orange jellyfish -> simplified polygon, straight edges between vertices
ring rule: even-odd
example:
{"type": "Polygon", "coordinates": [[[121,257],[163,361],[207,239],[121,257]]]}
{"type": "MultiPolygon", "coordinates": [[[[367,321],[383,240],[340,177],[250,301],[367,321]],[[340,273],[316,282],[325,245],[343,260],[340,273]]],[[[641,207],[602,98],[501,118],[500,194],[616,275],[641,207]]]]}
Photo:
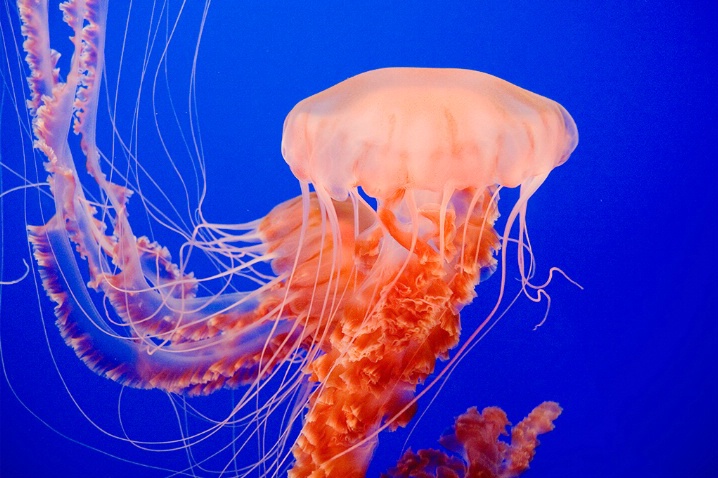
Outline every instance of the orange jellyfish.
{"type": "MultiPolygon", "coordinates": [[[[543,289],[530,284],[531,264],[526,265],[525,218],[527,202],[553,168],[565,162],[577,144],[576,126],[562,105],[487,74],[461,69],[388,68],[360,74],[297,104],[285,121],[281,152],[301,185],[302,195],[277,206],[264,218],[243,225],[198,224],[186,237],[177,262],[159,243],[135,235],[126,208],[134,189],[102,169],[95,128],[103,64],[107,2],[71,0],[62,4],[65,22],[74,30],[72,66],[63,82],[55,69],[57,54],[50,48],[48,15],[43,2],[19,1],[29,69],[29,104],[36,147],[44,153],[55,212],[45,224],[28,229],[45,289],[56,305],[57,324],[66,342],[93,371],[125,385],[189,395],[210,393],[225,386],[243,390],[230,416],[201,434],[183,437],[178,446],[188,447],[218,427],[246,423],[247,434],[262,441],[266,429],[279,424],[278,438],[265,446],[263,458],[242,472],[275,475],[287,471],[291,477],[363,477],[382,430],[406,425],[417,410],[416,390],[460,341],[460,310],[475,297],[475,286],[497,268],[496,252],[502,248],[502,285],[506,274],[506,244],[514,223],[518,220],[519,268],[524,292],[543,289]],[[520,186],[521,191],[501,235],[494,230],[500,188],[520,186]],[[209,256],[217,272],[200,278],[187,269],[192,254],[209,256]],[[76,156],[80,155],[103,200],[87,198],[76,156]],[[80,137],[80,154],[69,146],[70,128],[80,137]],[[376,209],[364,197],[376,199],[376,209]]],[[[475,329],[466,344],[472,343],[503,301],[500,295],[493,312],[475,329]]]]}
{"type": "MultiPolygon", "coordinates": [[[[481,274],[493,271],[496,265],[493,254],[501,245],[493,227],[499,188],[521,186],[521,195],[506,223],[504,244],[517,216],[520,224],[519,251],[523,251],[525,204],[551,171],[566,160],[577,145],[577,131],[571,116],[557,103],[480,72],[455,69],[390,68],[363,73],[299,103],[285,120],[282,153],[305,190],[312,182],[335,242],[348,236],[340,232],[345,214],[335,212],[333,204],[351,201],[356,218],[366,207],[357,188],[377,200],[376,222],[355,232],[353,262],[333,255],[332,264],[352,262],[360,279],[345,302],[338,304],[338,323],[331,329],[324,355],[307,365],[320,386],[311,396],[305,422],[295,449],[296,477],[322,471],[314,476],[361,476],[369,462],[379,428],[404,426],[415,412],[414,390],[434,371],[436,358],[446,358],[459,339],[461,308],[472,300],[481,274]]],[[[523,283],[529,282],[520,263],[523,283]]]]}

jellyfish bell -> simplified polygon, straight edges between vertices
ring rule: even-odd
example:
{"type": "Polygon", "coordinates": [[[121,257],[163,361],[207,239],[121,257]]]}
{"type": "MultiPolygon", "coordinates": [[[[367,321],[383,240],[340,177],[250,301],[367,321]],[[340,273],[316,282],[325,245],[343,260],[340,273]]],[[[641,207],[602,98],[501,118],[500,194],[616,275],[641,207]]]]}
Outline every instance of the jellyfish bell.
{"type": "Polygon", "coordinates": [[[443,192],[448,185],[455,190],[470,188],[481,189],[496,184],[508,187],[518,186],[530,178],[544,176],[567,159],[577,145],[578,135],[574,120],[560,104],[485,73],[462,69],[386,68],[362,73],[302,101],[294,107],[285,120],[281,152],[296,177],[326,191],[335,199],[342,200],[358,186],[379,200],[391,199],[398,191],[417,190],[443,192]]]}

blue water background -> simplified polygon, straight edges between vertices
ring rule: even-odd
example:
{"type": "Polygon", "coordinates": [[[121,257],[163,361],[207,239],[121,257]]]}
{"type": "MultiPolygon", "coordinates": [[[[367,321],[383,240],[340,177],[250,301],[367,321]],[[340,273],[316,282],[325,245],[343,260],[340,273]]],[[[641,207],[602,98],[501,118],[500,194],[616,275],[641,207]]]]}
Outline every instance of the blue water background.
{"type": "MultiPolygon", "coordinates": [[[[718,468],[718,251],[718,102],[716,98],[718,11],[716,2],[635,1],[439,2],[212,2],[202,42],[197,90],[209,189],[204,211],[213,221],[238,222],[261,216],[273,205],[300,192],[279,151],[283,118],[297,101],[359,72],[386,66],[462,67],[484,71],[561,102],[574,117],[580,133],[580,144],[569,161],[554,171],[530,204],[529,228],[541,279],[551,266],[559,266],[585,288],[581,291],[559,278],[549,288],[553,301],[547,322],[535,332],[545,308],[523,301],[467,356],[407,442],[414,449],[431,447],[456,416],[471,406],[501,406],[515,423],[542,400],[556,400],[565,408],[555,431],[543,437],[528,477],[711,477],[718,468]]],[[[0,422],[0,476],[165,476],[116,461],[57,436],[20,406],[3,381],[0,422]]],[[[38,349],[11,348],[13,343],[23,343],[28,322],[37,323],[34,284],[2,289],[2,337],[14,383],[41,416],[71,437],[112,450],[112,441],[98,436],[68,404],[40,340],[38,349]]],[[[85,369],[55,335],[49,337],[59,362],[92,396],[94,389],[112,386],[85,369]]],[[[16,278],[29,254],[20,229],[5,230],[5,276],[16,278]]],[[[400,454],[408,433],[382,434],[370,477],[389,467],[400,454]]],[[[468,331],[493,302],[481,285],[477,305],[466,308],[462,319],[468,331]]],[[[3,111],[3,158],[13,153],[13,112],[6,102],[3,111]]],[[[4,211],[6,224],[21,220],[22,205],[7,206],[4,211]]],[[[180,38],[191,56],[195,37],[180,38]]],[[[110,22],[124,22],[123,16],[115,17],[111,5],[110,22]]],[[[108,404],[88,402],[100,413],[108,404]]],[[[152,410],[147,411],[146,424],[154,426],[152,410]]],[[[495,291],[496,276],[484,286],[495,291]]]]}

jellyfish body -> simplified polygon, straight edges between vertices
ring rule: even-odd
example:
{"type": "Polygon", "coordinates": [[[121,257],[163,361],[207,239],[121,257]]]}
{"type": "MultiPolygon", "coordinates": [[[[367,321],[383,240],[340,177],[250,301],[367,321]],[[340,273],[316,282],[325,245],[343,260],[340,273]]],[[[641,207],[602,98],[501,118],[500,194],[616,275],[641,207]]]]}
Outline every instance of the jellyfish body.
{"type": "MultiPolygon", "coordinates": [[[[46,292],[56,304],[57,323],[66,342],[93,371],[125,385],[191,394],[206,394],[222,387],[246,387],[231,418],[246,408],[258,435],[268,414],[286,413],[279,442],[259,465],[265,473],[278,473],[289,465],[282,443],[286,440],[294,459],[289,476],[364,476],[381,430],[405,425],[416,411],[416,388],[433,374],[438,358],[446,359],[459,340],[461,308],[474,298],[476,284],[497,268],[495,253],[506,241],[516,218],[520,221],[519,257],[522,262],[526,202],[552,169],[565,161],[577,143],[575,123],[561,105],[486,74],[465,70],[397,68],[361,74],[298,104],[285,120],[282,154],[301,184],[302,195],[275,207],[264,219],[229,227],[200,223],[186,240],[185,252],[198,250],[218,259],[216,275],[197,278],[159,244],[134,234],[126,211],[132,189],[109,180],[101,169],[95,135],[97,106],[103,60],[106,2],[73,0],[63,4],[65,22],[74,29],[71,71],[63,83],[55,69],[57,55],[49,46],[48,12],[43,2],[19,1],[29,69],[30,107],[37,148],[43,151],[56,213],[45,224],[28,229],[46,292]],[[79,135],[84,164],[105,199],[101,204],[87,199],[68,140],[70,126],[79,135]],[[499,188],[521,186],[521,195],[501,236],[494,230],[499,188]],[[238,290],[235,279],[248,277],[258,285],[250,290],[238,290]],[[257,404],[262,391],[270,381],[276,389],[269,401],[257,404]],[[359,189],[378,200],[376,210],[365,201],[359,189]],[[101,293],[104,310],[92,296],[91,289],[101,293]],[[271,266],[271,274],[256,271],[262,263],[271,266]],[[299,402],[285,413],[279,403],[299,402]],[[299,424],[299,437],[292,441],[291,430],[299,424]]],[[[523,284],[529,280],[520,262],[523,284]]],[[[474,339],[490,316],[472,333],[474,339]]]]}
{"type": "Polygon", "coordinates": [[[367,194],[381,200],[388,200],[405,191],[430,191],[438,193],[469,188],[481,189],[494,185],[517,187],[531,178],[544,176],[565,161],[577,145],[578,137],[574,120],[560,104],[485,73],[460,69],[386,68],[360,74],[299,103],[286,118],[282,146],[283,154],[297,178],[324,189],[335,199],[342,200],[359,185],[367,194]]]}

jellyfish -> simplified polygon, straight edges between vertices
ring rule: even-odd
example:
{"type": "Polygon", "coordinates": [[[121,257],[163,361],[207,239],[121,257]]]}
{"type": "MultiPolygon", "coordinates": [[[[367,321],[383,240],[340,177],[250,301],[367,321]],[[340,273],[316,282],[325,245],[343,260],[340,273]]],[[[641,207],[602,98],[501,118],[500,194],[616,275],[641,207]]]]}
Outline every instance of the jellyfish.
{"type": "MultiPolygon", "coordinates": [[[[51,47],[46,3],[22,0],[18,2],[29,75],[28,105],[36,147],[42,153],[55,213],[42,224],[27,228],[46,294],[55,304],[56,323],[64,340],[92,371],[126,386],[189,396],[210,394],[225,387],[242,390],[230,415],[207,430],[246,422],[245,442],[276,425],[280,428],[260,460],[243,468],[242,476],[287,474],[292,477],[364,477],[382,430],[406,426],[417,411],[419,396],[446,374],[496,315],[503,300],[507,247],[514,225],[518,223],[518,268],[524,293],[539,301],[546,285],[532,285],[533,262],[525,220],[528,201],[554,168],[565,162],[578,143],[575,122],[561,105],[490,75],[463,69],[388,68],[364,72],[298,103],[285,119],[281,152],[299,182],[301,195],[276,206],[264,217],[244,224],[225,225],[199,221],[185,237],[177,260],[160,242],[136,235],[127,210],[133,194],[139,194],[105,158],[97,139],[97,109],[102,83],[107,1],[71,0],[61,4],[64,22],[73,30],[73,53],[64,82],[57,68],[58,55],[51,47]],[[473,300],[477,284],[500,266],[501,291],[492,312],[475,328],[461,348],[452,355],[460,340],[462,308],[473,300]],[[500,189],[521,187],[501,234],[495,230],[500,189]],[[199,277],[187,269],[193,255],[207,256],[215,271],[199,277]],[[88,181],[100,191],[96,198],[87,194],[88,181]],[[79,136],[79,149],[70,145],[73,134],[79,136]],[[82,159],[90,179],[80,173],[82,159]],[[447,364],[435,373],[439,359],[447,364]]],[[[181,447],[202,439],[205,433],[181,438],[181,447]]]]}
{"type": "MultiPolygon", "coordinates": [[[[415,411],[414,389],[433,372],[436,358],[446,358],[459,339],[461,308],[473,299],[475,284],[497,267],[492,254],[502,246],[493,228],[499,187],[522,187],[520,196],[507,221],[503,243],[518,216],[521,242],[524,236],[526,203],[554,167],[564,163],[577,144],[576,126],[563,106],[492,76],[475,71],[450,69],[389,68],[362,73],[297,104],[285,121],[282,149],[286,160],[305,191],[307,182],[313,184],[318,201],[328,209],[337,202],[363,203],[358,188],[377,200],[376,222],[380,240],[370,250],[377,250],[364,290],[353,291],[348,313],[330,335],[331,350],[308,366],[322,386],[312,395],[296,453],[297,469],[327,468],[329,476],[338,468],[346,474],[358,464],[367,463],[377,438],[367,439],[381,426],[404,426],[415,411]]],[[[345,238],[338,232],[341,222],[331,210],[328,218],[333,237],[345,238]]],[[[528,282],[522,266],[522,281],[528,282]]]]}

